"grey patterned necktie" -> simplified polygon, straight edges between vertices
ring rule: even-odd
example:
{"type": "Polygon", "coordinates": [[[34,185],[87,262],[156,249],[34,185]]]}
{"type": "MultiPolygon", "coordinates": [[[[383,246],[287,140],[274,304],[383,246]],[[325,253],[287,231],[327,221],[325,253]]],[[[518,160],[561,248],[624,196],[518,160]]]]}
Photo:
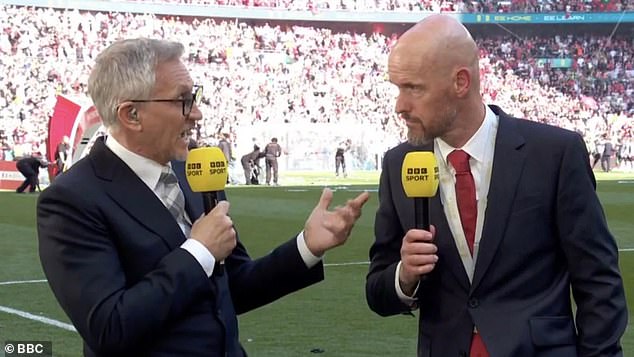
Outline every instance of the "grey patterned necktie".
{"type": "Polygon", "coordinates": [[[170,167],[167,167],[162,170],[159,180],[160,185],[159,190],[159,194],[166,206],[166,207],[181,227],[185,229],[184,233],[188,236],[188,231],[190,227],[184,214],[185,202],[184,196],[181,190],[176,176],[170,167]]]}

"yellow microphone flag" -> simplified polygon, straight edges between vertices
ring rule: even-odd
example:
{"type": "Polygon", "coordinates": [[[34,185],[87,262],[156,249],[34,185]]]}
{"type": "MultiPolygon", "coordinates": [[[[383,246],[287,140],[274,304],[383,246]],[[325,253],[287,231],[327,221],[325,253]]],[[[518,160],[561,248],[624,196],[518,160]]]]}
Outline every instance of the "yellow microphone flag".
{"type": "Polygon", "coordinates": [[[189,151],[186,162],[186,177],[189,184],[194,192],[211,192],[224,190],[228,175],[228,164],[222,151],[217,147],[204,147],[202,148],[196,148],[189,151]]]}
{"type": "Polygon", "coordinates": [[[402,169],[402,184],[407,197],[411,198],[424,197],[432,197],[436,195],[439,182],[439,173],[437,163],[433,152],[425,151],[408,152],[404,159],[402,169]]]}

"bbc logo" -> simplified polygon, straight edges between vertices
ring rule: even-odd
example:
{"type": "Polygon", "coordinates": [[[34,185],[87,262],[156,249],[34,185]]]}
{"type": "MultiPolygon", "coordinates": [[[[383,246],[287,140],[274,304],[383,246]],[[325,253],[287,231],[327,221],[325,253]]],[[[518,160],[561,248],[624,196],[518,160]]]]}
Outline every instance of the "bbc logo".
{"type": "Polygon", "coordinates": [[[52,357],[52,341],[6,341],[4,347],[5,356],[26,357],[52,357]]]}
{"type": "Polygon", "coordinates": [[[421,167],[423,168],[407,168],[407,175],[423,175],[427,174],[427,168],[425,167],[421,167]]]}

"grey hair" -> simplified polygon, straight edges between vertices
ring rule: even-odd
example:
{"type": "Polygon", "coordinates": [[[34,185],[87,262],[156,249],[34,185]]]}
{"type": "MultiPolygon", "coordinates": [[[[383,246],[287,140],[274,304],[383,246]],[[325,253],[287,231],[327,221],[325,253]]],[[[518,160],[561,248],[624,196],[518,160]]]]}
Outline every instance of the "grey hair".
{"type": "Polygon", "coordinates": [[[117,106],[124,101],[138,99],[148,99],[152,92],[156,78],[155,74],[157,65],[164,62],[180,59],[185,51],[181,43],[169,41],[144,38],[135,38],[116,41],[99,54],[88,80],[88,92],[105,126],[109,128],[117,125],[117,106]]]}

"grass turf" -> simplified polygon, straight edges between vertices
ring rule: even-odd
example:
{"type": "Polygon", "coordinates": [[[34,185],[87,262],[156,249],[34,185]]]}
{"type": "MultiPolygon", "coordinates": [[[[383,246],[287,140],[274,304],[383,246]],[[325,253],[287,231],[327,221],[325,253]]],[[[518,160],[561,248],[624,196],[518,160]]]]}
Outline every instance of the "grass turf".
{"type": "MultiPolygon", "coordinates": [[[[264,307],[239,317],[241,341],[250,356],[341,356],[345,357],[368,356],[414,356],[416,349],[417,319],[411,316],[379,317],[370,311],[365,302],[364,285],[367,269],[368,249],[373,239],[372,225],[377,204],[377,195],[374,191],[346,246],[326,254],[326,280],[264,307]]],[[[0,293],[0,343],[10,340],[37,340],[53,341],[54,356],[81,356],[81,340],[76,333],[2,311],[3,307],[27,312],[35,316],[54,319],[66,323],[70,322],[57,304],[46,283],[3,284],[2,282],[44,279],[37,254],[37,243],[35,225],[35,207],[37,195],[0,192],[0,293]]],[[[303,226],[304,221],[318,200],[323,185],[336,189],[333,205],[341,204],[361,190],[376,191],[376,173],[353,173],[347,178],[335,178],[333,173],[317,173],[287,173],[281,178],[282,187],[227,187],[231,204],[231,214],[242,240],[254,257],[264,255],[272,248],[295,235],[303,226]]],[[[634,175],[614,173],[605,174],[597,173],[599,195],[604,206],[611,230],[616,237],[621,250],[620,261],[629,307],[634,297],[634,218],[634,175]]],[[[634,333],[632,329],[632,312],[630,308],[630,324],[622,341],[626,355],[634,355],[634,333]]]]}

